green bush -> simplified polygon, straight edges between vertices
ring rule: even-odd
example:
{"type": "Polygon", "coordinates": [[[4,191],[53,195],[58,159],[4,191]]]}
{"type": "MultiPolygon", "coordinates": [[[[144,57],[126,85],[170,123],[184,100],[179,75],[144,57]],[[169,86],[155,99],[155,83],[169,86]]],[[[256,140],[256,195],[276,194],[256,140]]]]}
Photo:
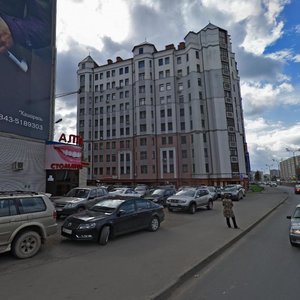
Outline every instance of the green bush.
{"type": "Polygon", "coordinates": [[[264,190],[264,187],[261,186],[256,184],[252,184],[251,186],[250,184],[249,190],[253,192],[260,192],[264,190]]]}

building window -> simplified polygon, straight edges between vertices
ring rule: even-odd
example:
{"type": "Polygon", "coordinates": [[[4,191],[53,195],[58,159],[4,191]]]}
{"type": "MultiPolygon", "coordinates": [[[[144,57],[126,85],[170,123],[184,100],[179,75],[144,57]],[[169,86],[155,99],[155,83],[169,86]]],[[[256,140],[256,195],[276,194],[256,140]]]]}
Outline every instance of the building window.
{"type": "Polygon", "coordinates": [[[165,123],[161,123],[161,131],[164,132],[165,132],[166,128],[166,124],[165,123]]]}
{"type": "Polygon", "coordinates": [[[164,78],[164,74],[163,71],[160,71],[159,74],[159,79],[160,79],[164,78]]]}
{"type": "Polygon", "coordinates": [[[172,84],[168,83],[166,85],[166,90],[171,90],[171,85],[172,84]]]}
{"type": "Polygon", "coordinates": [[[162,145],[166,145],[166,137],[162,137],[162,145]]]}
{"type": "Polygon", "coordinates": [[[140,98],[139,101],[139,105],[141,106],[145,105],[145,98],[140,98]]]}
{"type": "Polygon", "coordinates": [[[146,146],[147,144],[147,139],[145,138],[141,138],[140,141],[140,146],[146,146]]]}
{"type": "Polygon", "coordinates": [[[125,74],[129,73],[129,67],[127,65],[125,68],[125,74]]]}
{"type": "Polygon", "coordinates": [[[160,110],[160,117],[163,118],[165,117],[165,110],[160,110]]]}
{"type": "Polygon", "coordinates": [[[199,59],[199,51],[195,51],[196,59],[199,59]]]}
{"type": "Polygon", "coordinates": [[[181,130],[184,131],[185,129],[185,122],[181,122],[180,125],[181,130]]]}
{"type": "Polygon", "coordinates": [[[146,124],[141,124],[140,127],[140,132],[146,132],[146,124]]]}
{"type": "Polygon", "coordinates": [[[139,86],[139,93],[145,93],[145,86],[143,85],[144,86],[139,86]]]}
{"type": "Polygon", "coordinates": [[[159,87],[159,91],[162,92],[165,90],[164,85],[165,84],[160,84],[159,87]]]}
{"type": "Polygon", "coordinates": [[[186,136],[181,136],[181,144],[186,144],[187,143],[186,138],[186,136]]]}
{"type": "Polygon", "coordinates": [[[174,137],[170,136],[168,138],[168,144],[171,145],[173,144],[173,138],[174,137]]]}
{"type": "Polygon", "coordinates": [[[161,66],[163,65],[163,59],[159,59],[158,61],[158,65],[161,66]]]}
{"type": "Polygon", "coordinates": [[[143,54],[143,48],[141,48],[143,47],[139,48],[139,54],[143,54]]]}
{"type": "Polygon", "coordinates": [[[170,62],[170,58],[169,57],[165,57],[165,64],[169,64],[170,62]]]}
{"type": "Polygon", "coordinates": [[[166,102],[165,101],[165,97],[161,96],[163,97],[160,97],[160,104],[165,104],[166,102]]]}
{"type": "Polygon", "coordinates": [[[106,77],[109,78],[110,78],[110,71],[107,71],[106,73],[106,77]]]}
{"type": "Polygon", "coordinates": [[[170,108],[168,109],[167,110],[167,115],[168,117],[172,117],[172,109],[170,108]]]}
{"type": "Polygon", "coordinates": [[[172,122],[168,122],[168,131],[172,131],[173,129],[173,123],[172,122]]]}
{"type": "Polygon", "coordinates": [[[183,173],[187,173],[188,171],[188,165],[187,164],[183,164],[182,167],[182,171],[183,173]]]}
{"type": "Polygon", "coordinates": [[[147,151],[141,151],[140,154],[140,159],[143,160],[147,159],[147,151]]]}
{"type": "Polygon", "coordinates": [[[141,174],[147,174],[147,165],[142,165],[141,168],[141,174]]]}
{"type": "Polygon", "coordinates": [[[140,68],[140,69],[145,67],[145,63],[143,59],[142,61],[139,61],[138,64],[138,68],[140,68]]]}
{"type": "Polygon", "coordinates": [[[182,62],[182,60],[180,56],[178,57],[177,58],[177,64],[181,64],[182,62]]]}
{"type": "Polygon", "coordinates": [[[187,158],[187,150],[182,150],[181,157],[184,158],[182,159],[187,158]]]}
{"type": "Polygon", "coordinates": [[[169,69],[165,71],[165,77],[170,77],[170,70],[169,69]]]}
{"type": "Polygon", "coordinates": [[[145,78],[145,73],[139,73],[139,80],[144,80],[145,78]]]}

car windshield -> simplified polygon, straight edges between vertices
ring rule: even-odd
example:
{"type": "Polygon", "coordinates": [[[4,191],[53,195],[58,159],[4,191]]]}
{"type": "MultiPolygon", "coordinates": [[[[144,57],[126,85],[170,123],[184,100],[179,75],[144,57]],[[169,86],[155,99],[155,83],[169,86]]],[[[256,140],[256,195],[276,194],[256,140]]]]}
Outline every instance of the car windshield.
{"type": "Polygon", "coordinates": [[[85,189],[73,189],[69,191],[66,195],[68,197],[85,198],[87,198],[89,193],[89,190],[85,189]]]}
{"type": "Polygon", "coordinates": [[[300,206],[298,209],[297,207],[294,213],[293,218],[300,218],[300,206]]]}
{"type": "Polygon", "coordinates": [[[227,191],[233,191],[237,189],[237,188],[233,186],[230,186],[226,187],[222,190],[227,191]]]}
{"type": "Polygon", "coordinates": [[[156,189],[158,190],[154,190],[152,194],[153,195],[163,195],[164,194],[164,190],[162,189],[156,189]]]}
{"type": "Polygon", "coordinates": [[[296,187],[294,188],[300,188],[300,185],[298,184],[294,186],[296,187]]]}
{"type": "Polygon", "coordinates": [[[109,213],[113,213],[120,204],[124,202],[124,200],[116,200],[118,199],[111,200],[107,199],[109,200],[104,200],[99,202],[90,208],[89,210],[99,212],[109,213]]]}
{"type": "Polygon", "coordinates": [[[194,197],[196,190],[194,189],[186,189],[179,191],[176,195],[186,196],[190,197],[194,197]]]}

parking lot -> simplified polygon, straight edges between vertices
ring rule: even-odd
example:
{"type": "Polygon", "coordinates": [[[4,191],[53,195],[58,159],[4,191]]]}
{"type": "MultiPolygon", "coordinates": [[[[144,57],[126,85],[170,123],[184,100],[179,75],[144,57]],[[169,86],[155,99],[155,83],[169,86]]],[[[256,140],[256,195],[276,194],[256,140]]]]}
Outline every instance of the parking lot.
{"type": "MultiPolygon", "coordinates": [[[[59,232],[54,236],[50,237],[40,253],[31,259],[23,260],[18,260],[7,253],[0,255],[0,262],[1,268],[0,279],[2,283],[0,291],[0,298],[13,300],[22,299],[32,299],[32,292],[44,299],[67,299],[100,298],[104,300],[120,299],[124,300],[141,299],[151,299],[178,281],[183,275],[232,241],[241,236],[259,220],[284,201],[287,195],[279,190],[271,188],[270,192],[253,195],[249,195],[239,202],[235,202],[235,209],[238,223],[241,229],[237,230],[227,228],[223,215],[220,201],[216,201],[213,210],[201,209],[193,215],[182,212],[171,213],[165,210],[166,218],[157,232],[143,231],[114,239],[105,246],[87,242],[76,242],[61,238],[59,232]],[[16,292],[15,286],[19,286],[16,292]]],[[[63,220],[59,220],[60,226],[63,220]]]]}

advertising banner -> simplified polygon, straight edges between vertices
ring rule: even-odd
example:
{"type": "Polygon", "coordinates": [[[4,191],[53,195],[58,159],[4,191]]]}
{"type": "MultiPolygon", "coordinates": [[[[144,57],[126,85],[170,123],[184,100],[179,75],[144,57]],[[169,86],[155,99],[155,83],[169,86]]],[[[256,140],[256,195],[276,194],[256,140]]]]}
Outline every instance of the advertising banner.
{"type": "Polygon", "coordinates": [[[52,110],[54,73],[55,59],[55,31],[56,9],[56,0],[0,0],[0,132],[6,132],[42,140],[47,140],[49,136],[50,123],[52,110]]]}
{"type": "Polygon", "coordinates": [[[82,168],[81,160],[82,154],[82,147],[77,145],[67,144],[55,142],[47,142],[46,146],[45,169],[48,170],[78,169],[82,168]]]}

